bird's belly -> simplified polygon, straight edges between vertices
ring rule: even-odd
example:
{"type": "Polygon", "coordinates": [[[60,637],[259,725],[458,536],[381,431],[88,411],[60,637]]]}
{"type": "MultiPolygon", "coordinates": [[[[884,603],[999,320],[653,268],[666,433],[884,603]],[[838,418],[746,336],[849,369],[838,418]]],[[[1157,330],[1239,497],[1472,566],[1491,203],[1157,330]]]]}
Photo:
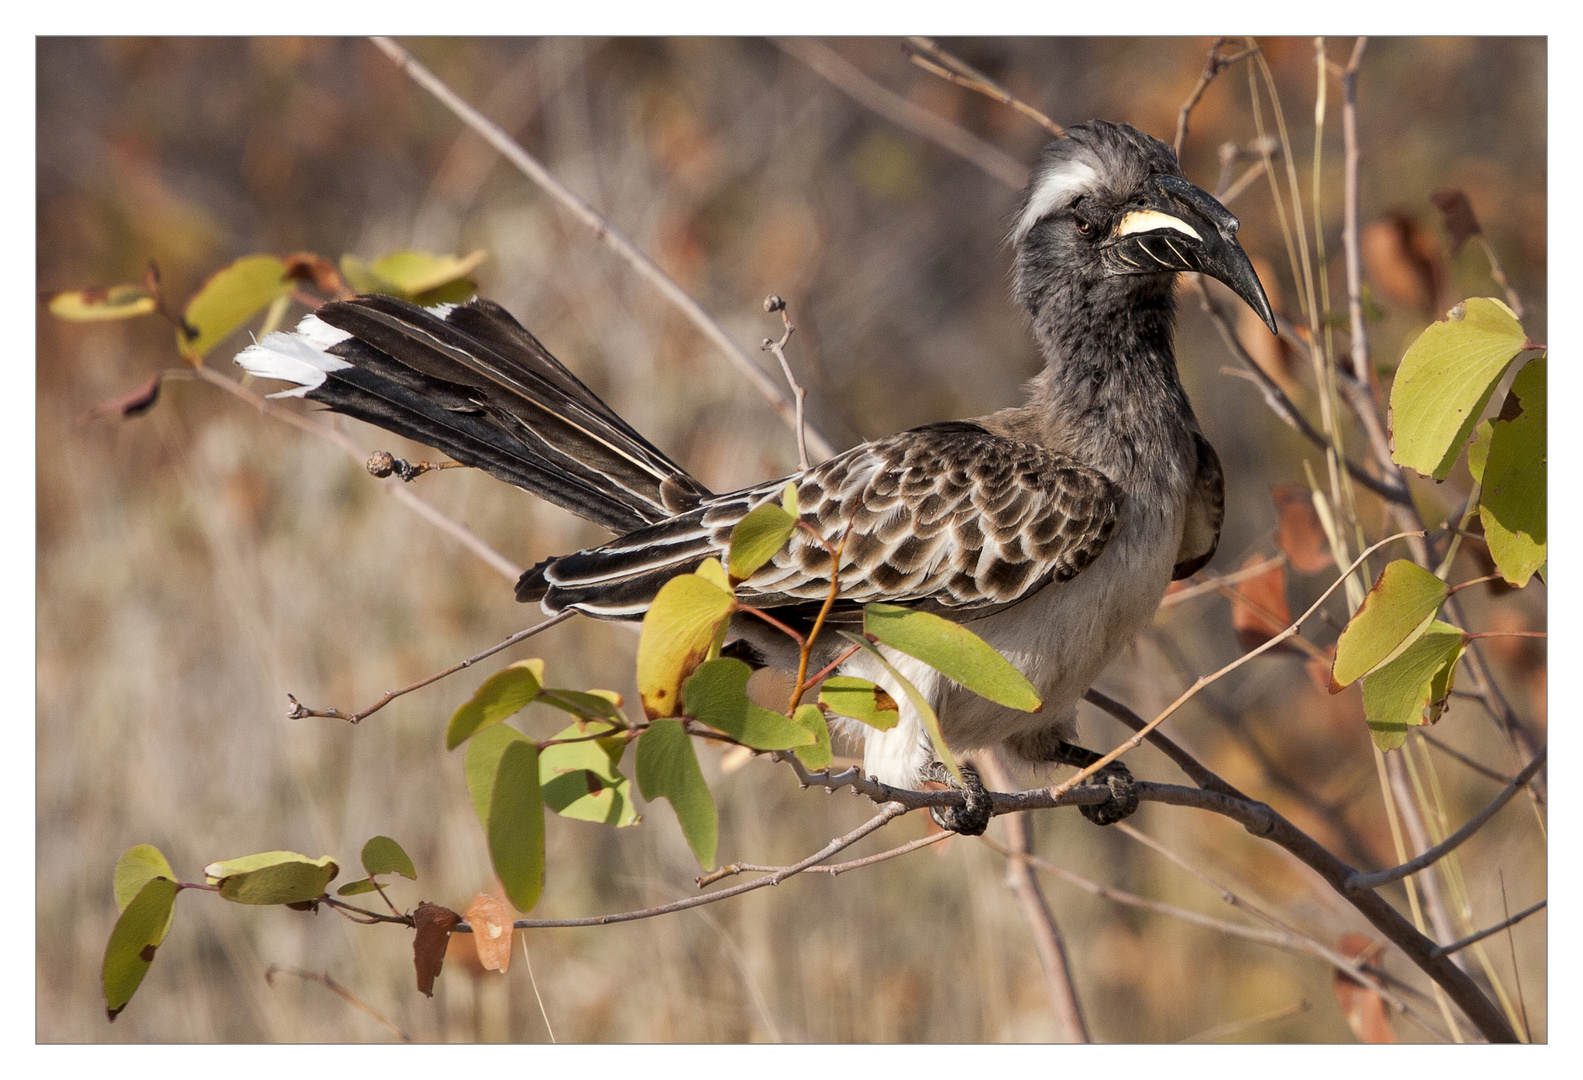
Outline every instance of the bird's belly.
{"type": "Polygon", "coordinates": [[[1056,725],[1066,726],[1068,738],[1075,739],[1074,711],[1077,700],[1142,628],[1149,623],[1169,582],[1179,541],[1180,523],[1162,523],[1154,529],[1129,530],[1116,538],[1090,567],[1069,582],[1052,584],[1016,606],[985,619],[965,624],[1015,665],[1037,689],[1044,704],[1039,713],[1029,714],[1007,709],[950,683],[940,703],[942,729],[954,749],[996,744],[1016,734],[1056,725]]]}

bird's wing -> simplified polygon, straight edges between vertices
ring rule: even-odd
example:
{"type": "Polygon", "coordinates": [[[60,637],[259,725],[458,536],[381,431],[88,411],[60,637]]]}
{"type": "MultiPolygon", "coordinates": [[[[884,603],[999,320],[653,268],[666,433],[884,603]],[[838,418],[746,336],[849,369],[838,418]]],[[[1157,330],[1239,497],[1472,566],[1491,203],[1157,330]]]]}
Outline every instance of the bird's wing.
{"type": "Polygon", "coordinates": [[[1224,492],[1223,473],[1217,453],[1201,433],[1195,431],[1193,435],[1197,451],[1197,466],[1193,485],[1188,495],[1187,510],[1182,540],[1173,569],[1173,580],[1180,580],[1195,573],[1209,562],[1217,548],[1224,516],[1224,492]]]}
{"type": "MultiPolygon", "coordinates": [[[[1090,564],[1107,542],[1117,519],[1122,493],[1102,474],[1045,448],[994,435],[972,423],[956,422],[913,430],[859,446],[796,476],[711,500],[698,510],[598,547],[550,561],[543,570],[551,608],[575,606],[592,614],[638,615],[662,582],[711,556],[724,557],[734,525],[753,508],[778,496],[788,479],[797,484],[800,514],[832,547],[841,544],[839,595],[843,609],[879,600],[977,618],[1019,601],[1050,582],[1069,580],[1090,564]]],[[[822,542],[799,529],[786,548],[740,585],[739,594],[760,607],[817,605],[830,594],[831,555],[822,542]]]]}

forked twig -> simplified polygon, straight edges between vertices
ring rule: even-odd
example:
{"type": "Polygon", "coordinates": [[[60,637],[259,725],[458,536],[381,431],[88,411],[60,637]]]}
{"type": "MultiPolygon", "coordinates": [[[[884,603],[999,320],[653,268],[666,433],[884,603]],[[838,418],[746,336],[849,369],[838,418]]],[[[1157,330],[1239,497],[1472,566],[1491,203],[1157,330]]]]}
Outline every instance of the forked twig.
{"type": "Polygon", "coordinates": [[[1012,109],[1058,138],[1065,135],[1065,130],[1042,112],[1011,94],[985,74],[941,47],[930,38],[914,36],[908,39],[908,44],[933,58],[928,60],[904,46],[910,62],[950,82],[975,91],[1012,109]]]}

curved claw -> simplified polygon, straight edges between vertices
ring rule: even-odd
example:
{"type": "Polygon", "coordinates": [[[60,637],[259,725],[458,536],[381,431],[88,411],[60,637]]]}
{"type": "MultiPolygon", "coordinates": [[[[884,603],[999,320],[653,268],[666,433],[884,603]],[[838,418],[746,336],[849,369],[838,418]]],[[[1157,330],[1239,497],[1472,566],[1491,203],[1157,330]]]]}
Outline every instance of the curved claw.
{"type": "Polygon", "coordinates": [[[960,770],[965,784],[960,786],[941,762],[933,762],[925,772],[924,778],[947,784],[951,789],[964,791],[964,803],[960,806],[930,807],[929,812],[935,823],[945,830],[969,836],[983,835],[993,815],[992,801],[977,772],[965,767],[960,770]]]}
{"type": "Polygon", "coordinates": [[[1109,801],[1101,804],[1080,806],[1080,811],[1089,821],[1101,826],[1113,824],[1123,820],[1130,816],[1137,810],[1139,803],[1135,781],[1128,769],[1119,762],[1113,762],[1094,776],[1094,780],[1104,784],[1110,789],[1112,797],[1109,801]]]}

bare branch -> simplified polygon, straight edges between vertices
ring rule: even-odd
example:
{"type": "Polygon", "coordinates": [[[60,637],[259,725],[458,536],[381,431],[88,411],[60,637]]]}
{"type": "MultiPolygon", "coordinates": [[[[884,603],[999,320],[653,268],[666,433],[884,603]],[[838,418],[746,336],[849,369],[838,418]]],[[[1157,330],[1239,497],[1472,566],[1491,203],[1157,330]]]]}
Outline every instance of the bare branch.
{"type": "Polygon", "coordinates": [[[295,719],[321,717],[344,720],[355,725],[397,698],[447,677],[567,619],[576,612],[569,608],[534,626],[514,634],[502,641],[445,669],[402,688],[388,692],[368,707],[349,714],[333,707],[320,710],[301,705],[292,695],[287,694],[292,706],[288,713],[288,718],[295,719]]]}
{"type": "Polygon", "coordinates": [[[1370,874],[1362,874],[1354,871],[1342,884],[1343,891],[1351,894],[1374,889],[1413,874],[1433,864],[1458,847],[1473,835],[1520,790],[1524,787],[1543,766],[1547,756],[1547,750],[1541,750],[1535,758],[1483,809],[1443,842],[1414,858],[1396,867],[1370,874]]]}
{"type": "Polygon", "coordinates": [[[1530,907],[1503,920],[1499,923],[1452,943],[1439,947],[1436,951],[1443,955],[1456,952],[1475,944],[1520,922],[1547,907],[1547,900],[1542,900],[1530,907]]]}
{"type": "Polygon", "coordinates": [[[1257,46],[1244,49],[1230,56],[1222,56],[1219,51],[1230,39],[1222,37],[1216,39],[1210,49],[1206,64],[1192,92],[1179,109],[1178,120],[1173,149],[1179,157],[1187,134],[1189,116],[1212,81],[1227,67],[1258,52],[1257,46]]]}
{"type": "Polygon", "coordinates": [[[807,66],[857,102],[900,127],[957,155],[1013,189],[1021,189],[1027,182],[1029,171],[1026,165],[957,125],[910,101],[880,84],[824,44],[807,38],[771,38],[775,45],[807,66]]]}
{"type": "Polygon", "coordinates": [[[276,973],[288,974],[306,981],[321,984],[392,1032],[402,1042],[410,1044],[413,1040],[408,1034],[331,977],[328,973],[319,973],[272,963],[264,974],[266,983],[273,986],[276,973]]]}
{"type": "Polygon", "coordinates": [[[907,39],[911,45],[929,54],[937,63],[931,63],[909,50],[908,57],[915,64],[946,80],[973,90],[1011,108],[1057,138],[1064,136],[1065,130],[1042,112],[1011,94],[980,71],[941,47],[929,38],[916,36],[907,39]]]}
{"type": "MultiPolygon", "coordinates": [[[[789,425],[796,424],[796,409],[783,395],[778,385],[698,302],[586,202],[569,189],[495,123],[481,114],[399,45],[388,37],[373,37],[373,41],[399,68],[487,141],[524,174],[592,230],[594,234],[680,310],[712,342],[789,425]]],[[[822,457],[833,456],[834,449],[817,431],[809,431],[809,441],[822,457]]]]}

